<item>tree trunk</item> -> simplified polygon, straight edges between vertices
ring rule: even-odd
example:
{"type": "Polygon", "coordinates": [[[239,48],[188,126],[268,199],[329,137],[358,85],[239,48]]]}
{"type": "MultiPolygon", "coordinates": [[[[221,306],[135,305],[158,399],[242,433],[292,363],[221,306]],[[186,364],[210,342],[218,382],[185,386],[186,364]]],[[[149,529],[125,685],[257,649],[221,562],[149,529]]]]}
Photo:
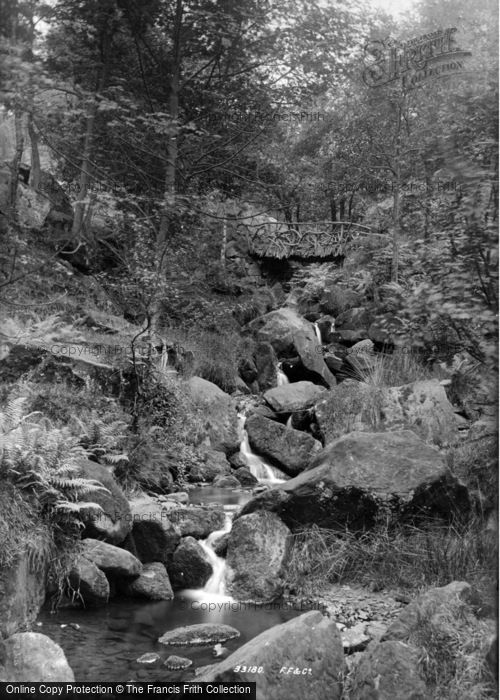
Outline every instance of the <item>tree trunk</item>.
{"type": "Polygon", "coordinates": [[[86,126],[83,151],[79,181],[78,195],[78,199],[75,204],[72,231],[72,235],[76,240],[80,236],[85,216],[86,202],[91,175],[91,158],[92,154],[95,120],[97,109],[97,102],[95,98],[86,119],[86,126]]]}
{"type": "Polygon", "coordinates": [[[31,111],[28,115],[28,122],[27,124],[31,147],[31,161],[30,184],[32,188],[38,191],[40,187],[41,177],[41,171],[39,151],[39,137],[33,125],[33,114],[31,111]]]}
{"type": "Polygon", "coordinates": [[[24,147],[24,140],[22,120],[22,112],[20,108],[16,107],[14,112],[15,134],[15,139],[16,145],[14,158],[11,167],[11,176],[9,192],[9,197],[8,210],[9,216],[13,221],[17,221],[17,211],[16,207],[19,176],[20,169],[24,147]]]}
{"type": "Polygon", "coordinates": [[[226,266],[226,258],[227,236],[227,220],[224,218],[222,228],[222,240],[220,258],[222,268],[225,272],[226,266]]]}
{"type": "Polygon", "coordinates": [[[175,207],[176,195],[176,180],[178,149],[179,90],[180,86],[181,50],[180,36],[182,23],[183,7],[182,0],[177,0],[176,5],[173,33],[173,62],[169,85],[169,111],[172,124],[172,131],[166,141],[166,167],[165,174],[164,197],[158,232],[157,244],[159,259],[159,275],[163,274],[166,261],[165,247],[168,240],[170,216],[175,207]]]}

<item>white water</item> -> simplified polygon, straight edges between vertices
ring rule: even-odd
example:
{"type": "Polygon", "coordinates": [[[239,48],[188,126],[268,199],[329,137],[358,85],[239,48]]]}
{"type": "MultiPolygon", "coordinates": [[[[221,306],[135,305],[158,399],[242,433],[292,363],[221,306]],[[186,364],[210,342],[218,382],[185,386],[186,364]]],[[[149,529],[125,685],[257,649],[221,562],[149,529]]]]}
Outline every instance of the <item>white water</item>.
{"type": "MultiPolygon", "coordinates": [[[[226,566],[225,559],[216,555],[213,546],[217,539],[231,530],[233,513],[226,510],[226,518],[224,528],[220,530],[212,532],[207,539],[198,541],[212,567],[213,572],[203,589],[190,589],[183,592],[189,598],[206,602],[220,603],[234,600],[226,594],[225,578],[226,566]]],[[[240,453],[252,474],[261,482],[272,484],[277,484],[285,481],[281,472],[270,465],[252,452],[249,442],[248,434],[244,427],[247,417],[241,412],[238,416],[238,429],[241,440],[240,447],[240,453]]]]}
{"type": "Polygon", "coordinates": [[[204,540],[199,540],[199,543],[212,567],[213,573],[205,585],[202,589],[189,589],[183,591],[183,595],[193,600],[204,602],[225,602],[234,600],[230,596],[226,595],[225,578],[226,563],[225,559],[216,555],[213,546],[219,537],[231,531],[233,513],[226,512],[226,521],[223,529],[213,532],[204,540]]]}
{"type": "Polygon", "coordinates": [[[319,344],[322,345],[322,339],[321,330],[317,323],[314,323],[315,334],[319,344]]]}
{"type": "Polygon", "coordinates": [[[282,483],[284,480],[282,472],[267,463],[260,457],[253,452],[249,443],[248,433],[244,428],[246,417],[240,415],[240,420],[242,420],[241,430],[242,438],[240,446],[240,453],[253,476],[261,482],[272,484],[282,483]]]}
{"type": "Polygon", "coordinates": [[[281,367],[281,363],[278,363],[277,370],[277,386],[281,386],[286,385],[290,383],[288,378],[286,374],[282,371],[281,367]]]}
{"type": "Polygon", "coordinates": [[[292,416],[291,414],[286,423],[286,428],[292,429],[290,428],[294,427],[292,426],[292,422],[293,414],[292,416]]]}

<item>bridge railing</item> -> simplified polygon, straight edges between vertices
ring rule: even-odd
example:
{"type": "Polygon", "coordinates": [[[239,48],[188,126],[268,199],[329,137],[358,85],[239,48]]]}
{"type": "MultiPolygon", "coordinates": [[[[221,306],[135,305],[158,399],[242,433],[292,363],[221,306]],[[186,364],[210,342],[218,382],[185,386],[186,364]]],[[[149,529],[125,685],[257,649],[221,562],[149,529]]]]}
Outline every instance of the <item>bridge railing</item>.
{"type": "Polygon", "coordinates": [[[243,228],[246,233],[249,247],[256,255],[282,258],[294,255],[304,257],[322,257],[328,255],[338,255],[343,254],[346,245],[364,233],[371,233],[370,227],[363,224],[339,221],[328,221],[302,222],[290,224],[279,221],[266,220],[254,223],[240,223],[237,229],[243,228]]]}

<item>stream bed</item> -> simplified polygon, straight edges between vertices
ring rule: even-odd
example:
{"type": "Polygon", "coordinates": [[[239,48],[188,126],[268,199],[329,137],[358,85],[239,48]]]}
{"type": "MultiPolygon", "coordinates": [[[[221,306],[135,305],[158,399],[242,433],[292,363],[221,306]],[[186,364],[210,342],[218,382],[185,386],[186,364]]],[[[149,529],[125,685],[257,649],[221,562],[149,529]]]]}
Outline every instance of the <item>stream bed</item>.
{"type": "Polygon", "coordinates": [[[213,654],[213,645],[204,647],[166,646],[158,643],[158,638],[167,631],[186,625],[209,622],[229,624],[239,630],[242,635],[237,639],[228,641],[224,646],[231,652],[270,627],[286,621],[306,611],[298,609],[279,601],[261,607],[241,603],[222,597],[193,598],[192,594],[180,592],[172,601],[148,602],[126,599],[114,599],[105,607],[84,609],[63,609],[54,614],[43,610],[38,619],[37,631],[47,635],[61,646],[74,673],[77,682],[98,681],[118,682],[135,680],[156,682],[188,679],[192,677],[194,669],[218,661],[213,654]],[[170,671],[162,663],[171,654],[187,657],[193,661],[193,665],[185,671],[170,671]],[[135,660],[147,652],[155,652],[161,656],[162,662],[154,668],[146,667],[135,660]]]}

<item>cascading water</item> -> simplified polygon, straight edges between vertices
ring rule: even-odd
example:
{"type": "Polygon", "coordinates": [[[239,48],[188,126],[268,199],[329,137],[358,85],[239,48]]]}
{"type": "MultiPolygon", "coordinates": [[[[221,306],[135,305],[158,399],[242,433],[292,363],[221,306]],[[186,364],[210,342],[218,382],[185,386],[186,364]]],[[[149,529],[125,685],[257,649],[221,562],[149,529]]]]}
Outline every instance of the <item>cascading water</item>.
{"type": "MultiPolygon", "coordinates": [[[[212,575],[201,590],[192,590],[184,591],[185,595],[202,600],[233,600],[226,595],[225,584],[226,563],[225,559],[216,555],[213,547],[218,538],[231,530],[233,512],[226,511],[226,519],[224,529],[212,532],[207,539],[198,541],[213,569],[212,575]]],[[[284,474],[264,461],[251,450],[247,431],[245,429],[246,416],[242,413],[238,415],[238,428],[241,441],[240,446],[240,453],[252,474],[261,482],[272,484],[277,484],[285,481],[284,474]]]]}
{"type": "Polygon", "coordinates": [[[316,323],[314,323],[315,334],[319,344],[322,345],[322,337],[321,330],[318,324],[316,323]]]}
{"type": "Polygon", "coordinates": [[[277,385],[280,386],[286,385],[290,383],[288,378],[286,374],[283,372],[281,363],[278,363],[277,370],[277,385]]]}
{"type": "Polygon", "coordinates": [[[287,420],[286,424],[286,428],[290,428],[289,429],[293,428],[292,422],[293,418],[293,414],[292,416],[291,414],[287,420]]]}
{"type": "Polygon", "coordinates": [[[247,417],[243,414],[239,414],[239,430],[241,439],[240,448],[240,453],[253,476],[262,482],[269,483],[281,483],[285,481],[284,474],[274,467],[268,464],[260,457],[253,452],[250,446],[248,434],[244,427],[247,417]]]}
{"type": "Polygon", "coordinates": [[[230,532],[232,524],[232,512],[230,515],[226,510],[226,519],[224,528],[220,530],[212,532],[206,540],[200,540],[199,543],[203,549],[212,567],[213,571],[212,575],[203,588],[201,594],[205,599],[208,597],[225,597],[225,575],[226,563],[224,558],[217,556],[213,548],[216,541],[223,535],[230,532]]]}

